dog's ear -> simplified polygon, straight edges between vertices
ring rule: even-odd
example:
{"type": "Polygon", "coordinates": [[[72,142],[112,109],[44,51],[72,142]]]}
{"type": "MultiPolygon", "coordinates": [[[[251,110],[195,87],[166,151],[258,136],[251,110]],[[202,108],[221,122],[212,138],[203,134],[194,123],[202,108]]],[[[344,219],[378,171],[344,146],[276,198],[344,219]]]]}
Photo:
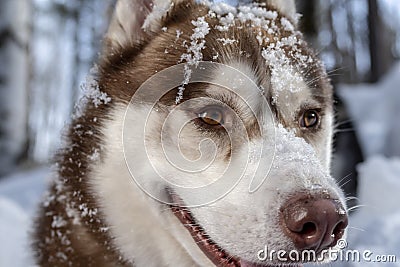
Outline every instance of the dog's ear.
{"type": "Polygon", "coordinates": [[[262,3],[266,3],[266,4],[275,8],[283,15],[289,19],[292,23],[297,24],[298,16],[296,12],[296,7],[295,0],[259,0],[258,2],[262,3]]]}
{"type": "Polygon", "coordinates": [[[147,33],[161,27],[161,20],[170,8],[172,2],[169,0],[118,0],[116,4],[113,16],[107,33],[105,37],[105,50],[109,52],[117,48],[121,48],[130,45],[139,44],[145,37],[147,33]]]}

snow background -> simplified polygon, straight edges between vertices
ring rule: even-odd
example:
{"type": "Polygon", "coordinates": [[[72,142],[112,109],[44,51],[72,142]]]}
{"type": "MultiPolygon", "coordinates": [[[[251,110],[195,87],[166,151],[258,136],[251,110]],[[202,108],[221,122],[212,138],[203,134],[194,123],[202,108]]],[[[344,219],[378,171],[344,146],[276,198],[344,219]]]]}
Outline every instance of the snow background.
{"type": "MultiPolygon", "coordinates": [[[[339,90],[354,120],[366,161],[357,166],[359,174],[359,201],[362,206],[351,216],[348,237],[349,249],[370,250],[375,254],[390,255],[397,255],[397,263],[386,263],[385,266],[400,266],[400,211],[399,207],[400,197],[400,133],[399,129],[400,101],[400,63],[377,85],[358,85],[354,86],[342,85],[339,90]]],[[[51,172],[49,167],[41,167],[30,170],[18,172],[0,181],[0,237],[0,267],[13,266],[18,267],[33,266],[32,259],[29,254],[29,233],[36,208],[44,191],[51,172]]],[[[381,266],[383,263],[358,263],[336,262],[333,266],[381,266]]]]}
{"type": "Polygon", "coordinates": [[[22,267],[33,266],[33,262],[30,254],[29,243],[30,245],[29,236],[32,225],[31,225],[37,206],[46,187],[46,181],[50,174],[50,168],[46,167],[39,167],[41,168],[18,172],[0,181],[0,266],[3,267],[22,267]]]}
{"type": "Polygon", "coordinates": [[[357,263],[338,264],[338,266],[400,266],[400,210],[399,206],[400,200],[400,104],[400,63],[397,63],[387,75],[378,84],[341,85],[338,93],[342,97],[351,117],[353,118],[357,136],[361,144],[361,149],[366,160],[357,166],[358,175],[358,196],[361,207],[351,216],[348,239],[349,249],[370,250],[376,255],[396,255],[397,263],[368,263],[363,262],[357,263]]]}
{"type": "MultiPolygon", "coordinates": [[[[355,129],[361,144],[365,161],[357,166],[359,174],[359,202],[362,206],[351,215],[348,237],[349,249],[371,250],[376,254],[396,254],[398,263],[352,263],[338,262],[329,266],[400,266],[400,117],[400,64],[397,64],[387,76],[377,84],[341,85],[338,92],[354,120],[355,129]]],[[[69,91],[70,87],[79,87],[68,79],[73,57],[73,50],[79,47],[79,65],[76,75],[79,82],[86,75],[95,51],[91,36],[102,33],[104,25],[97,25],[98,32],[92,33],[88,26],[80,30],[77,41],[70,38],[76,27],[101,23],[98,17],[105,4],[100,1],[93,1],[84,6],[80,25],[65,19],[55,18],[46,6],[46,1],[34,0],[35,5],[42,7],[43,12],[38,14],[36,22],[33,26],[38,40],[33,48],[33,52],[46,51],[46,56],[58,54],[62,57],[39,57],[35,62],[35,69],[37,80],[33,80],[34,96],[29,111],[32,115],[29,122],[30,127],[37,138],[35,148],[31,153],[38,159],[47,160],[48,155],[58,146],[60,130],[68,119],[72,108],[71,102],[64,104],[66,98],[75,100],[80,97],[79,93],[69,91]],[[57,76],[50,80],[45,79],[49,70],[42,66],[57,66],[57,76]],[[67,46],[47,47],[46,40],[58,39],[67,46]],[[62,59],[66,64],[56,64],[62,59]],[[63,25],[61,30],[54,25],[63,25]],[[50,90],[58,87],[57,91],[50,90]],[[42,80],[46,80],[45,86],[42,80]]],[[[14,266],[19,267],[34,266],[29,252],[29,234],[32,220],[41,197],[51,176],[51,167],[43,166],[18,171],[0,180],[0,267],[14,266]]],[[[400,13],[400,0],[385,0],[387,11],[395,13],[400,13]]],[[[12,121],[15,128],[19,129],[18,118],[26,112],[15,108],[17,114],[12,121]]],[[[360,69],[368,69],[367,56],[363,53],[360,57],[360,69]]],[[[321,55],[329,68],[330,56],[322,51],[321,55]]],[[[65,1],[72,10],[79,1],[65,1]]],[[[354,8],[361,12],[362,8],[358,5],[354,8]]],[[[395,16],[388,15],[384,19],[391,19],[395,16]]],[[[338,36],[346,36],[340,30],[338,36]]],[[[396,49],[400,52],[400,40],[396,49]]],[[[338,30],[345,29],[339,25],[338,30]]],[[[12,134],[17,139],[19,135],[12,134]]],[[[21,8],[17,8],[20,15],[21,8]]]]}

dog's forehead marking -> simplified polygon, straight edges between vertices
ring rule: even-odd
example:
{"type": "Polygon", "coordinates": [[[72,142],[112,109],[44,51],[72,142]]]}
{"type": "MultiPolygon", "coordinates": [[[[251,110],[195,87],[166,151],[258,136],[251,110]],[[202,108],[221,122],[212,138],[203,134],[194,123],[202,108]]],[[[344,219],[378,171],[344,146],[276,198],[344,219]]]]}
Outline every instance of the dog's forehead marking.
{"type": "MultiPolygon", "coordinates": [[[[246,51],[241,50],[250,44],[241,43],[242,37],[232,32],[232,27],[238,27],[242,29],[248,27],[249,34],[257,40],[252,45],[259,45],[256,49],[264,60],[269,69],[260,71],[265,75],[269,70],[271,75],[270,80],[276,92],[286,90],[296,92],[307,87],[302,76],[301,70],[306,69],[308,64],[312,64],[313,60],[312,56],[305,53],[302,48],[303,42],[300,34],[288,19],[279,15],[277,11],[268,9],[255,4],[247,4],[236,7],[230,6],[225,3],[214,3],[209,6],[209,11],[207,15],[200,16],[191,22],[194,27],[192,35],[190,37],[190,44],[186,45],[187,51],[181,55],[181,59],[186,65],[182,85],[179,89],[176,101],[177,105],[183,97],[185,86],[189,83],[192,72],[191,67],[197,66],[199,61],[203,60],[203,50],[212,46],[215,51],[228,54],[221,57],[230,60],[235,57],[239,57],[244,55],[231,55],[233,51],[229,51],[229,46],[236,46],[239,54],[246,51]],[[223,38],[217,38],[206,44],[207,36],[212,30],[218,31],[226,36],[223,38]]],[[[244,73],[250,74],[246,69],[244,73]]],[[[279,98],[276,94],[275,99],[279,98]]]]}
{"type": "MultiPolygon", "coordinates": [[[[239,96],[252,108],[257,109],[261,101],[259,101],[260,94],[262,93],[260,89],[257,84],[257,78],[254,72],[250,66],[245,62],[233,61],[227,64],[229,66],[233,68],[218,68],[214,71],[213,75],[214,79],[212,82],[214,84],[224,84],[228,90],[235,94],[239,96]],[[239,73],[244,75],[238,75],[239,73]]],[[[215,90],[207,89],[211,93],[215,93],[215,90]]]]}

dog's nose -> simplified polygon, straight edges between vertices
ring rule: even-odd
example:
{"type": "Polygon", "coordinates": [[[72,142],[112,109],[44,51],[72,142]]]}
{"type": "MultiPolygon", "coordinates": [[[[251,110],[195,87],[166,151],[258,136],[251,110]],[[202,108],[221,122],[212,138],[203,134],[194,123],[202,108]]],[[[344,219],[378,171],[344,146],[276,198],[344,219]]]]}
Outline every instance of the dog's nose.
{"type": "Polygon", "coordinates": [[[297,196],[294,200],[290,201],[281,209],[282,215],[284,232],[294,243],[298,250],[311,249],[318,252],[326,248],[334,246],[343,235],[348,223],[348,219],[345,211],[339,200],[320,198],[314,198],[305,196],[301,197],[297,196]]]}

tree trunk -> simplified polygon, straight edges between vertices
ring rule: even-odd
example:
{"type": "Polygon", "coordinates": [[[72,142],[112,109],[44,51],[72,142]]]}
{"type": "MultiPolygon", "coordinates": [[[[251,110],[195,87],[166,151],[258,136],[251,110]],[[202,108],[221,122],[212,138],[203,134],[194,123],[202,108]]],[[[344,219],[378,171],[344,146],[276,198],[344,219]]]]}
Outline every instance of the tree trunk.
{"type": "Polygon", "coordinates": [[[384,23],[380,17],[379,6],[377,0],[368,0],[368,12],[369,42],[371,63],[371,67],[370,82],[376,82],[389,70],[393,63],[394,59],[391,48],[393,41],[393,34],[388,26],[384,24],[384,23]]]}
{"type": "Polygon", "coordinates": [[[12,170],[25,153],[27,144],[26,128],[27,122],[27,97],[29,70],[29,47],[30,29],[29,25],[31,0],[20,0],[18,1],[0,1],[0,62],[2,62],[0,69],[0,116],[1,120],[0,129],[0,175],[3,175],[12,170]]]}

